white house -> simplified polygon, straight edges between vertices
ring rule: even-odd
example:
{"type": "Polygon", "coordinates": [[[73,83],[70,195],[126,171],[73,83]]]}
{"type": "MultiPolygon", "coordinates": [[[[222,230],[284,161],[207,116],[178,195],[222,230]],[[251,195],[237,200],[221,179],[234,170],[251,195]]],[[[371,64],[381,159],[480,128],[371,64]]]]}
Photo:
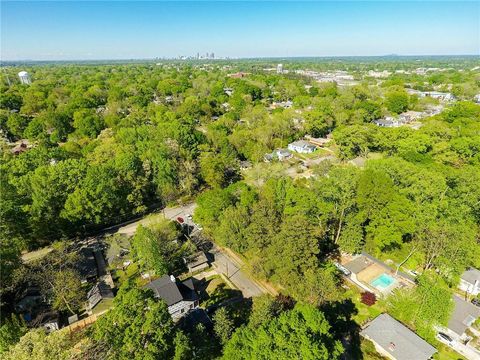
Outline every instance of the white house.
{"type": "Polygon", "coordinates": [[[303,140],[299,140],[291,143],[288,145],[288,149],[299,153],[312,153],[317,149],[316,146],[308,142],[303,140]]]}
{"type": "Polygon", "coordinates": [[[199,304],[199,299],[193,284],[192,279],[189,279],[182,282],[177,281],[173,275],[165,275],[145,285],[145,288],[152,289],[156,298],[164,300],[168,306],[168,310],[173,319],[174,320],[178,320],[192,310],[198,308],[199,304]]]}
{"type": "Polygon", "coordinates": [[[460,280],[459,288],[463,291],[467,292],[467,293],[475,296],[480,294],[480,270],[472,268],[470,268],[463,273],[460,280]]]}

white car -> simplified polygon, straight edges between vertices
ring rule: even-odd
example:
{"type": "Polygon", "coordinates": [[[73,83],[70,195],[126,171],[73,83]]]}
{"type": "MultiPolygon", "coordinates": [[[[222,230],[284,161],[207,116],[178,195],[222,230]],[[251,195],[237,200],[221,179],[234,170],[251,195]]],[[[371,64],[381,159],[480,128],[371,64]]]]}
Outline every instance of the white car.
{"type": "Polygon", "coordinates": [[[350,270],[349,270],[345,267],[339,263],[337,262],[335,262],[334,265],[336,267],[346,276],[349,276],[351,274],[350,270]]]}
{"type": "Polygon", "coordinates": [[[444,333],[440,332],[436,334],[436,339],[441,342],[448,345],[448,346],[453,347],[453,344],[454,340],[448,335],[444,333]]]}
{"type": "Polygon", "coordinates": [[[192,220],[192,216],[193,215],[189,214],[185,217],[187,217],[187,219],[192,220]]]}

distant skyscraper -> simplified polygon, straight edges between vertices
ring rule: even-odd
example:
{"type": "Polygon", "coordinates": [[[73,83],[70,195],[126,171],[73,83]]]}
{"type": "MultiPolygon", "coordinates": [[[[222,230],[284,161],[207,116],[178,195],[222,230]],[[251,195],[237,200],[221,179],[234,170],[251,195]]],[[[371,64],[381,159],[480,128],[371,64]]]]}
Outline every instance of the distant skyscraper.
{"type": "Polygon", "coordinates": [[[197,60],[200,59],[200,54],[197,52],[196,58],[197,60]]]}
{"type": "Polygon", "coordinates": [[[277,73],[279,73],[279,74],[283,73],[283,66],[282,64],[278,64],[277,67],[277,73]]]}
{"type": "Polygon", "coordinates": [[[21,83],[24,84],[28,85],[31,84],[31,79],[29,73],[25,71],[22,71],[18,73],[19,78],[21,83]]]}
{"type": "Polygon", "coordinates": [[[214,53],[212,51],[211,55],[211,59],[214,59],[215,57],[214,53]]]}

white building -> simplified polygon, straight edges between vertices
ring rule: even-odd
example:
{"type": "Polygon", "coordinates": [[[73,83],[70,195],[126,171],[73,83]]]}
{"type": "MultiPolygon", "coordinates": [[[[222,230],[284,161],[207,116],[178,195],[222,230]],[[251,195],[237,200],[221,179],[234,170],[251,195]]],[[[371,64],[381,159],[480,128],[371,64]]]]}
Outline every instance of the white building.
{"type": "Polygon", "coordinates": [[[19,78],[21,83],[24,84],[28,85],[31,84],[31,79],[29,73],[25,71],[20,71],[18,74],[19,78]]]}
{"type": "Polygon", "coordinates": [[[291,143],[288,145],[288,149],[292,151],[294,151],[298,153],[312,153],[316,150],[316,146],[308,142],[303,140],[299,140],[291,143]]]}
{"type": "Polygon", "coordinates": [[[467,293],[475,296],[479,294],[480,294],[480,270],[472,268],[467,270],[462,274],[460,281],[459,288],[467,293]]]}
{"type": "Polygon", "coordinates": [[[281,74],[282,72],[283,74],[283,64],[278,64],[277,67],[277,73],[281,74]]]}

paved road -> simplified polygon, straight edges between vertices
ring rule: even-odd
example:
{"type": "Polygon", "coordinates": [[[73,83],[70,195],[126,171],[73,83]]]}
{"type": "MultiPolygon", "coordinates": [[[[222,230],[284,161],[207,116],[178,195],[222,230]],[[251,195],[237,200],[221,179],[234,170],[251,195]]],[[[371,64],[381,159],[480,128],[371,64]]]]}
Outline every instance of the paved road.
{"type": "MultiPolygon", "coordinates": [[[[213,263],[217,273],[225,275],[242,293],[245,298],[261,295],[267,291],[262,288],[243,271],[237,261],[229,256],[227,253],[214,245],[212,252],[215,259],[213,263]]],[[[133,235],[140,224],[145,225],[163,214],[167,218],[171,220],[175,220],[180,216],[192,229],[191,235],[199,234],[200,230],[187,215],[192,215],[196,207],[196,203],[192,203],[181,206],[167,208],[150,218],[148,217],[122,227],[117,232],[128,235],[133,235]]]]}
{"type": "Polygon", "coordinates": [[[215,246],[211,251],[216,259],[213,264],[218,272],[224,274],[242,293],[245,298],[259,296],[267,292],[255,283],[245,272],[241,270],[241,266],[225,252],[215,246]]]}

